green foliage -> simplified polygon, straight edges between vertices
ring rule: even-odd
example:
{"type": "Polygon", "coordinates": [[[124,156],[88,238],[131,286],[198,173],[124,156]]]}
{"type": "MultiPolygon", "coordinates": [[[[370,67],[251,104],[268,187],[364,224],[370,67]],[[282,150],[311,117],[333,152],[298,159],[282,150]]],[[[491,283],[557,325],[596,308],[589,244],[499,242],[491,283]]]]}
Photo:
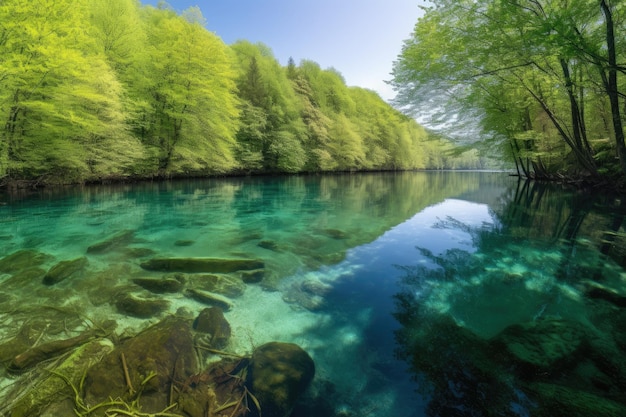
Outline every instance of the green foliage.
{"type": "Polygon", "coordinates": [[[283,67],[265,45],[241,41],[229,47],[204,27],[206,22],[197,6],[178,14],[163,1],[158,7],[142,6],[138,0],[44,0],[33,2],[9,0],[0,3],[0,178],[4,182],[22,180],[59,183],[93,181],[127,177],[180,176],[241,172],[252,173],[414,169],[452,167],[453,156],[434,162],[434,154],[441,152],[421,126],[392,108],[374,92],[346,85],[342,75],[335,69],[322,69],[313,61],[302,61],[298,66],[292,59],[283,67]]]}
{"type": "Polygon", "coordinates": [[[144,18],[147,22],[148,43],[147,47],[149,59],[144,70],[151,76],[143,91],[148,106],[140,117],[148,122],[142,139],[147,146],[153,148],[157,158],[157,167],[159,175],[172,175],[226,172],[236,166],[233,154],[234,138],[238,123],[237,97],[234,93],[235,86],[230,53],[222,41],[197,23],[192,23],[169,10],[144,8],[144,18]]]}
{"type": "Polygon", "coordinates": [[[14,178],[39,178],[44,180],[50,176],[52,181],[67,181],[123,175],[126,169],[141,152],[127,132],[120,102],[121,89],[114,73],[90,37],[82,30],[89,3],[85,1],[48,1],[28,2],[16,1],[4,1],[0,7],[0,31],[2,35],[0,61],[0,116],[4,121],[0,139],[1,164],[0,175],[8,175],[14,178]],[[113,142],[123,142],[123,146],[113,146],[113,142]]]}
{"type": "Polygon", "coordinates": [[[454,125],[457,138],[484,137],[490,148],[499,147],[500,154],[509,155],[526,174],[549,177],[558,171],[580,172],[594,176],[606,170],[605,160],[594,145],[599,138],[614,137],[613,155],[626,163],[622,128],[624,116],[609,98],[618,96],[626,85],[617,75],[623,75],[624,69],[611,63],[612,41],[618,54],[616,62],[623,61],[626,40],[622,16],[623,6],[616,2],[586,0],[581,2],[548,0],[532,1],[461,1],[437,0],[416,24],[412,37],[406,41],[402,52],[394,67],[392,84],[398,93],[396,103],[412,115],[430,116],[433,122],[442,114],[448,115],[441,127],[444,132],[454,125]]]}

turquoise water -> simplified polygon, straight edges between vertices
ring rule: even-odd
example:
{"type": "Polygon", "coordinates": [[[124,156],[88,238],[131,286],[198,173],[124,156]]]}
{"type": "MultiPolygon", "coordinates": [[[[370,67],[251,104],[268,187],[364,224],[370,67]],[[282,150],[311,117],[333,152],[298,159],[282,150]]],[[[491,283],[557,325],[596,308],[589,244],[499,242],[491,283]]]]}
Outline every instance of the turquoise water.
{"type": "MultiPolygon", "coordinates": [[[[0,259],[28,248],[40,255],[28,268],[0,264],[0,347],[25,328],[33,328],[39,340],[51,340],[113,317],[118,323],[117,334],[132,334],[183,308],[196,313],[205,306],[179,292],[154,295],[132,283],[135,278],[160,278],[164,274],[141,269],[140,263],[153,257],[199,257],[260,259],[266,264],[263,281],[244,285],[239,293],[227,295],[234,306],[225,314],[234,332],[226,350],[245,355],[260,344],[274,340],[298,343],[316,362],[316,378],[293,416],[554,415],[612,415],[625,407],[626,353],[626,303],[624,200],[610,196],[601,200],[580,193],[523,184],[503,173],[445,173],[441,172],[294,177],[220,179],[77,188],[0,195],[0,259]],[[131,317],[117,310],[114,300],[123,294],[168,301],[167,309],[148,317],[131,317]],[[79,273],[53,286],[42,285],[41,275],[60,262],[85,257],[87,264],[79,273]],[[88,248],[116,236],[120,238],[96,253],[88,248]],[[63,325],[48,322],[59,312],[63,325]]],[[[19,376],[1,374],[0,387],[14,387],[22,383],[19,376]]]]}

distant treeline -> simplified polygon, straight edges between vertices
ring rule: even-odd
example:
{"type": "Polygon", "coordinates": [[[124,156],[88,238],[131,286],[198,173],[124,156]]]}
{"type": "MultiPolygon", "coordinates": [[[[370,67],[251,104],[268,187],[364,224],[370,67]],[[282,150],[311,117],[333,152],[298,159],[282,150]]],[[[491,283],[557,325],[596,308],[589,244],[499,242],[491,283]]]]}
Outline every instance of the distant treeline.
{"type": "Polygon", "coordinates": [[[0,3],[0,174],[1,182],[36,181],[43,183],[66,183],[114,179],[213,175],[217,174],[461,168],[480,168],[481,162],[476,153],[454,154],[449,142],[430,136],[421,126],[392,108],[375,93],[361,88],[347,87],[340,73],[332,69],[323,70],[312,60],[281,66],[267,46],[242,41],[230,46],[205,28],[205,21],[198,8],[191,8],[179,15],[165,4],[157,8],[142,5],[137,0],[48,0],[28,1],[8,0],[0,3]]]}

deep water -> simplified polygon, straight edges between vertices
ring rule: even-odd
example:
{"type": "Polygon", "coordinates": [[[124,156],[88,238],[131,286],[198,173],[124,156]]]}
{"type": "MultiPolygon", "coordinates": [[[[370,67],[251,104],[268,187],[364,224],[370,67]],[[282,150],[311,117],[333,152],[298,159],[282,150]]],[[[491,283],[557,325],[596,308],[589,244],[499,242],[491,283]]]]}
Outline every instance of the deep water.
{"type": "MultiPolygon", "coordinates": [[[[626,415],[626,197],[591,195],[522,181],[503,172],[422,172],[262,178],[234,178],[69,188],[0,195],[0,359],[6,367],[14,355],[15,335],[31,331],[36,343],[70,336],[113,317],[118,336],[130,335],[181,309],[196,315],[205,305],[181,291],[153,293],[133,283],[137,278],[160,278],[167,274],[142,268],[140,264],[155,257],[252,259],[264,262],[263,278],[224,295],[233,306],[224,314],[232,328],[232,338],[224,350],[244,355],[267,341],[295,342],[310,354],[316,365],[315,380],[292,414],[296,417],[332,416],[599,416],[626,415]],[[163,308],[143,317],[126,312],[115,301],[125,294],[167,302],[163,308]],[[79,271],[52,285],[41,282],[44,275],[61,262],[81,259],[79,271]]],[[[0,378],[0,404],[25,381],[25,377],[2,371],[0,378]]],[[[186,274],[185,285],[195,285],[194,274],[186,274]]]]}

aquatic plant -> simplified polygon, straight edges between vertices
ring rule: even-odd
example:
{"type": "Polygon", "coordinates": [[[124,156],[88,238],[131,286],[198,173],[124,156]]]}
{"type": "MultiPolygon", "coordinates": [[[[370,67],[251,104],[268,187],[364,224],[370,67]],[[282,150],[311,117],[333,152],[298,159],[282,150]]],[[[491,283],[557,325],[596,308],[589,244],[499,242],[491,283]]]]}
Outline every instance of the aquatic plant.
{"type": "Polygon", "coordinates": [[[129,377],[127,365],[122,355],[122,362],[125,378],[129,393],[133,399],[129,402],[119,398],[114,399],[110,398],[91,407],[86,404],[81,393],[83,391],[86,372],[83,375],[77,388],[70,379],[61,373],[51,370],[52,374],[62,379],[71,389],[74,395],[74,412],[79,417],[88,417],[97,410],[103,409],[107,416],[115,416],[119,415],[133,417],[180,417],[180,415],[168,412],[179,405],[175,403],[170,404],[161,411],[156,413],[147,413],[141,412],[140,398],[143,390],[148,381],[156,376],[156,373],[149,374],[140,384],[138,391],[133,390],[129,377]]]}

